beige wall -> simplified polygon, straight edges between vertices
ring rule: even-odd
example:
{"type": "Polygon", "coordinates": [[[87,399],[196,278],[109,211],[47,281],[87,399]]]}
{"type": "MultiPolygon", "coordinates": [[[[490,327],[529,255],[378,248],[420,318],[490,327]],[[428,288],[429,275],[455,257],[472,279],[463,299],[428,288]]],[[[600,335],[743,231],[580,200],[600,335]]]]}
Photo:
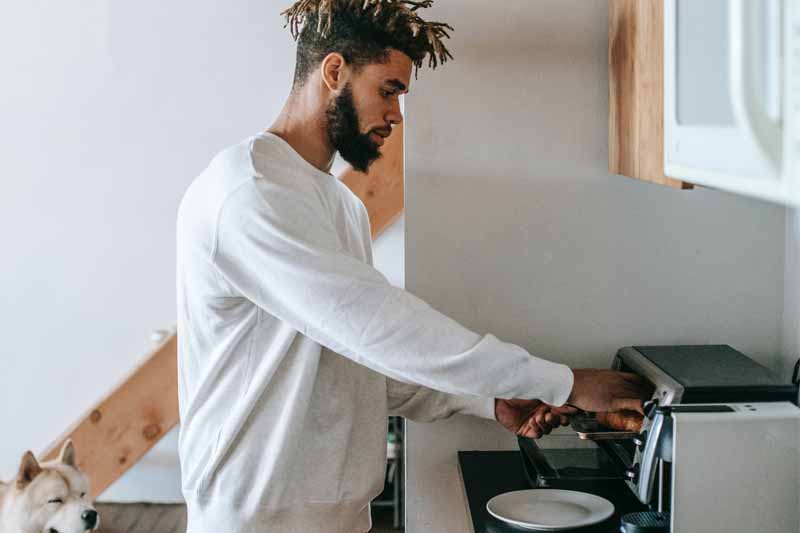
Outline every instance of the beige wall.
{"type": "MultiPolygon", "coordinates": [[[[425,71],[407,99],[407,151],[406,288],[471,328],[526,347],[530,352],[574,365],[608,367],[617,348],[630,344],[728,343],[776,369],[783,365],[782,342],[785,213],[783,208],[711,190],[677,191],[608,174],[607,169],[607,0],[462,0],[438,2],[433,15],[451,22],[456,29],[451,47],[456,60],[437,72],[425,71]]],[[[492,423],[462,418],[431,425],[408,424],[408,532],[456,533],[469,530],[456,470],[456,450],[514,448],[514,440],[492,423]]]]}

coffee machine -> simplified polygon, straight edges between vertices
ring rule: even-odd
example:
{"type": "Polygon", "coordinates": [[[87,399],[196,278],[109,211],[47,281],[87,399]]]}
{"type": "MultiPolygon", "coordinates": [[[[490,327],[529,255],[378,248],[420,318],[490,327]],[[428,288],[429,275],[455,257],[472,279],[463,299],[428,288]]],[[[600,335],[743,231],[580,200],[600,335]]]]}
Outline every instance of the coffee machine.
{"type": "Polygon", "coordinates": [[[636,512],[624,517],[619,531],[669,531],[673,533],[795,533],[800,531],[800,414],[797,377],[790,383],[783,381],[765,367],[727,345],[694,346],[632,346],[619,349],[611,367],[638,374],[654,388],[651,399],[645,403],[645,418],[639,431],[617,431],[601,427],[590,413],[575,417],[570,428],[585,445],[566,449],[548,449],[529,439],[519,439],[526,475],[533,486],[585,490],[609,497],[617,505],[636,512]]]}

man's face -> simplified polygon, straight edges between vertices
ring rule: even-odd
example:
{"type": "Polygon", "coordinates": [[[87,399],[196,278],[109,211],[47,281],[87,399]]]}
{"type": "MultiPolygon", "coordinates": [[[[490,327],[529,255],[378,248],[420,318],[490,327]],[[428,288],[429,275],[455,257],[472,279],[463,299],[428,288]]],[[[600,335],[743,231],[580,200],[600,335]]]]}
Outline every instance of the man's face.
{"type": "Polygon", "coordinates": [[[357,170],[366,172],[370,164],[380,157],[379,149],[384,143],[384,139],[390,135],[393,125],[401,123],[403,118],[400,108],[400,96],[408,92],[413,64],[408,56],[395,50],[390,50],[388,62],[367,65],[355,72],[340,93],[333,98],[327,111],[327,124],[328,136],[333,146],[345,160],[357,170]]]}

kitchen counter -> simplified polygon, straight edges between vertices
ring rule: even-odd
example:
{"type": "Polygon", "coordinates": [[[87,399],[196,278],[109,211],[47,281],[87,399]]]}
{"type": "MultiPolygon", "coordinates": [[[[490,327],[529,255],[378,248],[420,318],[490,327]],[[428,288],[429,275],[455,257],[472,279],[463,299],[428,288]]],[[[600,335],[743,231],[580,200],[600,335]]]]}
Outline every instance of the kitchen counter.
{"type": "MultiPolygon", "coordinates": [[[[532,488],[526,478],[524,472],[520,451],[458,451],[458,466],[474,533],[517,533],[530,531],[507,524],[491,516],[486,509],[486,504],[492,497],[507,492],[532,488]]],[[[575,489],[593,493],[610,500],[615,506],[615,515],[602,523],[587,527],[567,530],[564,532],[595,533],[619,533],[620,515],[628,513],[643,510],[643,506],[638,502],[624,483],[620,481],[597,483],[590,487],[583,486],[575,489]]]]}

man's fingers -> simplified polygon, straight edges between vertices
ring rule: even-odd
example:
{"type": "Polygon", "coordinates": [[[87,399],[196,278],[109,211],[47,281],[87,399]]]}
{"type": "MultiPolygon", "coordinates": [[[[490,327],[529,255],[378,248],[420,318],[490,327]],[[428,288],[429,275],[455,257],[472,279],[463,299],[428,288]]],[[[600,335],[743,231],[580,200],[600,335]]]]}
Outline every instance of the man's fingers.
{"type": "Polygon", "coordinates": [[[559,407],[554,407],[550,410],[558,414],[565,415],[572,415],[576,414],[579,410],[575,406],[570,406],[566,405],[559,407]]]}
{"type": "Polygon", "coordinates": [[[635,383],[624,381],[621,384],[620,390],[618,396],[622,396],[636,398],[640,398],[646,396],[647,388],[642,384],[635,383]]]}
{"type": "Polygon", "coordinates": [[[649,397],[652,393],[653,389],[652,385],[637,374],[626,372],[621,372],[617,373],[623,378],[622,386],[623,392],[617,396],[645,399],[649,397]]]}
{"type": "Polygon", "coordinates": [[[520,435],[530,438],[535,439],[541,438],[542,434],[542,429],[531,420],[528,420],[524,425],[520,435]]]}
{"type": "Polygon", "coordinates": [[[628,410],[635,411],[643,415],[644,413],[643,408],[643,404],[641,400],[633,398],[617,398],[612,401],[612,405],[613,411],[617,411],[628,410]]]}
{"type": "Polygon", "coordinates": [[[546,423],[544,424],[533,424],[533,426],[537,432],[538,432],[540,437],[544,435],[546,435],[550,433],[552,428],[547,424],[546,423]]]}
{"type": "Polygon", "coordinates": [[[618,372],[622,377],[628,381],[639,384],[641,384],[645,382],[643,378],[637,374],[628,372],[618,372]]]}
{"type": "Polygon", "coordinates": [[[549,426],[558,425],[558,419],[556,414],[552,412],[548,412],[545,416],[545,423],[549,425],[549,426]]]}
{"type": "Polygon", "coordinates": [[[633,386],[630,389],[636,398],[647,399],[653,394],[653,386],[641,377],[635,374],[625,373],[624,374],[625,379],[633,386]]]}

